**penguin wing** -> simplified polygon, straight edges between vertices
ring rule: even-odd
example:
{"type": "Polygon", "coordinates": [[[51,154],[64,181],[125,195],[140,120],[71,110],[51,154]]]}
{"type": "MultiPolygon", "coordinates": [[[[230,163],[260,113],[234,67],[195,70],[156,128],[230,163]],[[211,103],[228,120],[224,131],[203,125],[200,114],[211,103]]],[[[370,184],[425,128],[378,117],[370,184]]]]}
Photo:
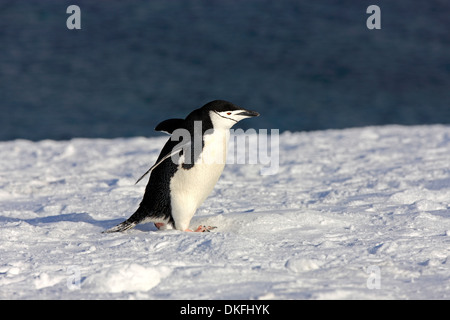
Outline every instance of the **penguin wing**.
{"type": "Polygon", "coordinates": [[[135,184],[139,183],[144,177],[152,171],[159,165],[167,159],[172,156],[181,151],[185,148],[190,146],[191,142],[190,141],[183,143],[179,143],[175,145],[176,141],[171,141],[169,138],[169,140],[164,147],[155,164],[149,169],[137,180],[135,184]]]}
{"type": "Polygon", "coordinates": [[[185,128],[185,120],[183,119],[167,119],[169,120],[165,120],[160,123],[155,127],[155,131],[159,131],[164,132],[170,135],[177,129],[181,128],[185,128]]]}

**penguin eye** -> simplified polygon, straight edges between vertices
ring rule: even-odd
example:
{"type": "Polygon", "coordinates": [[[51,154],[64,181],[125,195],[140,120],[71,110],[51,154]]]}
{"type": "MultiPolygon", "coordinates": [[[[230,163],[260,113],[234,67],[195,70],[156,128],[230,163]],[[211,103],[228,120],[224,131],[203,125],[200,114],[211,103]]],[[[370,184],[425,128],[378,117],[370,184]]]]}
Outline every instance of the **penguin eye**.
{"type": "Polygon", "coordinates": [[[232,113],[231,112],[227,112],[227,115],[231,115],[232,113]]]}

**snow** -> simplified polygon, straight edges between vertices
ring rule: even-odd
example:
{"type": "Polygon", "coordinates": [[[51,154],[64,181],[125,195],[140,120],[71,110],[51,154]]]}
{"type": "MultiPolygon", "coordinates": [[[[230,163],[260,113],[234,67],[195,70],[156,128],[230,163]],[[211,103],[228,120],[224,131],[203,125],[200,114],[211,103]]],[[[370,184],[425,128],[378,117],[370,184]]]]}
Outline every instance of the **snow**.
{"type": "Polygon", "coordinates": [[[262,164],[227,164],[222,176],[211,195],[199,209],[191,223],[192,228],[200,224],[218,227],[209,233],[185,233],[173,230],[157,231],[152,224],[141,225],[125,233],[104,235],[100,232],[131,216],[141,199],[147,182],[134,185],[135,180],[152,165],[167,137],[153,138],[47,140],[36,142],[21,140],[0,142],[0,299],[450,299],[450,127],[438,125],[424,126],[386,126],[281,134],[279,138],[279,168],[274,175],[261,175],[262,164]]]}

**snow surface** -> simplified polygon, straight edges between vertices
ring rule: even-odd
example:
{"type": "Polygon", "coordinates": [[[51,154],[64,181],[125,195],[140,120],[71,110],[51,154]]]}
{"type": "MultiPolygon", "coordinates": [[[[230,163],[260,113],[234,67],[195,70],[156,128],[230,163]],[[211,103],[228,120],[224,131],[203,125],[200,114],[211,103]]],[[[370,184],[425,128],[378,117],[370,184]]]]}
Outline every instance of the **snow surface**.
{"type": "Polygon", "coordinates": [[[450,127],[437,125],[408,127],[392,126],[281,134],[279,142],[280,167],[277,174],[260,176],[261,165],[229,164],[211,195],[199,209],[192,222],[192,228],[200,224],[218,226],[212,233],[185,233],[172,230],[158,231],[149,223],[120,234],[100,234],[106,229],[128,217],[136,208],[142,197],[146,182],[134,185],[135,180],[154,162],[166,138],[84,139],[33,142],[21,140],[0,142],[0,299],[450,299],[450,127]]]}

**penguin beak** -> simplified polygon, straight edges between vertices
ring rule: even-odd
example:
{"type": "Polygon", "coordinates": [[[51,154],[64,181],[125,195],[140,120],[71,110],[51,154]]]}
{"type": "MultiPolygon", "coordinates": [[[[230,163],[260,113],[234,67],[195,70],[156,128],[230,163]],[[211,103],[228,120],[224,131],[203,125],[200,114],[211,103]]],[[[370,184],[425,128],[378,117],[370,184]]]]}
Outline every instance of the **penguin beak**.
{"type": "Polygon", "coordinates": [[[255,117],[261,115],[258,112],[249,110],[245,110],[237,114],[236,115],[248,117],[255,117]]]}

